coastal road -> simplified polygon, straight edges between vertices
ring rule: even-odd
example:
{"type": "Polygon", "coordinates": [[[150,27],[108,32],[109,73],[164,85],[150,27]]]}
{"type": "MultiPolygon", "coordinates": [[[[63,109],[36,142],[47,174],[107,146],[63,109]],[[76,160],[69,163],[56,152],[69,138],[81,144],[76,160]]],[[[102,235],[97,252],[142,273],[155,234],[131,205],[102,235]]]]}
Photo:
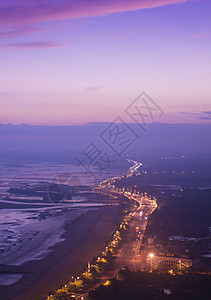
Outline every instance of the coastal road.
{"type": "MultiPolygon", "coordinates": [[[[141,268],[143,261],[143,255],[140,251],[140,247],[145,233],[148,221],[148,216],[157,208],[156,200],[152,200],[145,196],[141,196],[138,194],[132,194],[129,192],[124,192],[124,197],[125,195],[129,199],[137,202],[136,207],[132,213],[133,216],[131,222],[130,220],[130,225],[120,249],[118,252],[116,261],[115,266],[115,270],[113,271],[113,275],[117,274],[121,268],[126,266],[132,270],[142,269],[141,268]]],[[[118,194],[121,195],[123,194],[122,192],[114,191],[109,191],[109,189],[103,189],[104,192],[116,195],[118,194]]]]}
{"type": "Polygon", "coordinates": [[[118,270],[125,266],[129,267],[130,269],[134,269],[136,265],[137,260],[139,240],[138,241],[139,236],[138,231],[137,233],[135,228],[140,227],[139,212],[135,212],[133,219],[130,223],[130,226],[127,234],[126,235],[125,239],[118,254],[116,262],[116,269],[118,270]]]}
{"type": "Polygon", "coordinates": [[[140,255],[140,248],[143,238],[147,225],[147,221],[149,214],[151,214],[157,206],[155,201],[150,199],[146,197],[141,197],[136,195],[135,197],[131,196],[129,197],[137,202],[138,206],[135,212],[133,212],[133,218],[131,222],[130,221],[130,226],[120,250],[117,257],[116,264],[116,271],[126,266],[132,270],[140,269],[143,262],[143,255],[140,255]]]}
{"type": "MultiPolygon", "coordinates": [[[[140,248],[146,229],[148,220],[148,215],[152,213],[157,207],[156,200],[152,200],[145,196],[142,197],[138,194],[133,194],[126,192],[122,193],[117,191],[112,191],[107,188],[101,188],[100,189],[102,193],[113,195],[123,195],[127,197],[131,200],[137,201],[136,207],[131,212],[132,218],[129,224],[129,228],[123,240],[121,247],[118,252],[115,262],[115,265],[113,269],[104,273],[100,278],[100,284],[104,284],[108,280],[116,277],[119,271],[123,267],[127,267],[132,270],[140,270],[143,262],[143,255],[141,255],[140,248]]],[[[87,294],[80,295],[87,299],[88,291],[87,290],[87,294]]],[[[98,284],[93,288],[97,288],[99,286],[99,282],[98,284]]]]}

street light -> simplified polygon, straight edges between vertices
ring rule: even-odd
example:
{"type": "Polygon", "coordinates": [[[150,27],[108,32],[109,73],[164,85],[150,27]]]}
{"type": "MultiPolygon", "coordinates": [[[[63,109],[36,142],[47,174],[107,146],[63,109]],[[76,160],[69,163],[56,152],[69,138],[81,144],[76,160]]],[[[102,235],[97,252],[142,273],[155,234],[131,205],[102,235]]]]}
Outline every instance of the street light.
{"type": "Polygon", "coordinates": [[[152,272],[152,260],[154,256],[154,254],[152,253],[149,254],[150,260],[150,272],[152,272]]]}
{"type": "Polygon", "coordinates": [[[179,271],[181,275],[181,260],[179,260],[179,271]]]}

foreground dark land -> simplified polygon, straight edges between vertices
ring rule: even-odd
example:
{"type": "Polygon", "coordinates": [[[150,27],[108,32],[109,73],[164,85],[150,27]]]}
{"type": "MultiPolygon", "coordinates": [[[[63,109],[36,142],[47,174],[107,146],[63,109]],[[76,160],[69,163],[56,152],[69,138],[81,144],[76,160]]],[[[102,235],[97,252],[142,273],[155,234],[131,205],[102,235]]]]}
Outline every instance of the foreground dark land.
{"type": "Polygon", "coordinates": [[[140,300],[142,299],[147,300],[154,299],[159,300],[164,299],[201,300],[211,300],[211,276],[196,274],[177,275],[173,276],[169,274],[160,274],[155,272],[151,273],[143,272],[140,271],[136,272],[123,268],[118,274],[118,279],[111,279],[110,281],[94,290],[89,293],[89,300],[126,300],[130,299],[135,300],[140,300]]]}

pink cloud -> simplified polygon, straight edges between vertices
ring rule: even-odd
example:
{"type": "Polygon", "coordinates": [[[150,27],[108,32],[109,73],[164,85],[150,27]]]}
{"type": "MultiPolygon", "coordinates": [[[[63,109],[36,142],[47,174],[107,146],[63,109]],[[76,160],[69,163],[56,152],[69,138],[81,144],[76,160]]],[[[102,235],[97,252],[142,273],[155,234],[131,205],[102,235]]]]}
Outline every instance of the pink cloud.
{"type": "Polygon", "coordinates": [[[19,0],[14,1],[10,0],[2,0],[0,6],[0,24],[9,25],[16,25],[31,24],[40,22],[53,21],[57,20],[79,18],[83,17],[100,16],[115,13],[129,11],[144,9],[158,7],[173,4],[180,4],[189,0],[100,0],[66,0],[56,1],[48,0],[44,1],[38,0],[27,0],[29,1],[19,0]]]}
{"type": "Polygon", "coordinates": [[[51,42],[30,42],[26,43],[19,43],[9,44],[1,46],[1,48],[7,48],[26,49],[43,49],[54,48],[59,47],[68,46],[67,44],[63,44],[51,42]]]}
{"type": "Polygon", "coordinates": [[[189,37],[191,38],[189,39],[196,40],[204,38],[205,34],[203,32],[198,32],[200,33],[191,34],[189,37]]]}
{"type": "Polygon", "coordinates": [[[16,29],[10,29],[6,28],[0,31],[0,39],[3,39],[12,37],[22,35],[31,34],[39,31],[43,31],[45,29],[39,28],[38,28],[27,26],[23,26],[25,27],[14,28],[16,29]]]}
{"type": "Polygon", "coordinates": [[[125,37],[121,35],[117,35],[115,36],[110,36],[109,39],[114,40],[124,39],[125,37]]]}

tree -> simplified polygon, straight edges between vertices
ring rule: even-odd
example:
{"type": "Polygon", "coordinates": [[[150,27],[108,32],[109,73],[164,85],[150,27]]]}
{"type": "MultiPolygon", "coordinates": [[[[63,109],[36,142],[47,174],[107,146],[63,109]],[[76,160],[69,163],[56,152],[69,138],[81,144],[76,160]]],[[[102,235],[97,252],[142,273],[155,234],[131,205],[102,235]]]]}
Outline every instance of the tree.
{"type": "Polygon", "coordinates": [[[53,296],[53,299],[56,300],[66,300],[70,299],[70,294],[65,290],[60,289],[58,290],[57,290],[53,296]]]}

